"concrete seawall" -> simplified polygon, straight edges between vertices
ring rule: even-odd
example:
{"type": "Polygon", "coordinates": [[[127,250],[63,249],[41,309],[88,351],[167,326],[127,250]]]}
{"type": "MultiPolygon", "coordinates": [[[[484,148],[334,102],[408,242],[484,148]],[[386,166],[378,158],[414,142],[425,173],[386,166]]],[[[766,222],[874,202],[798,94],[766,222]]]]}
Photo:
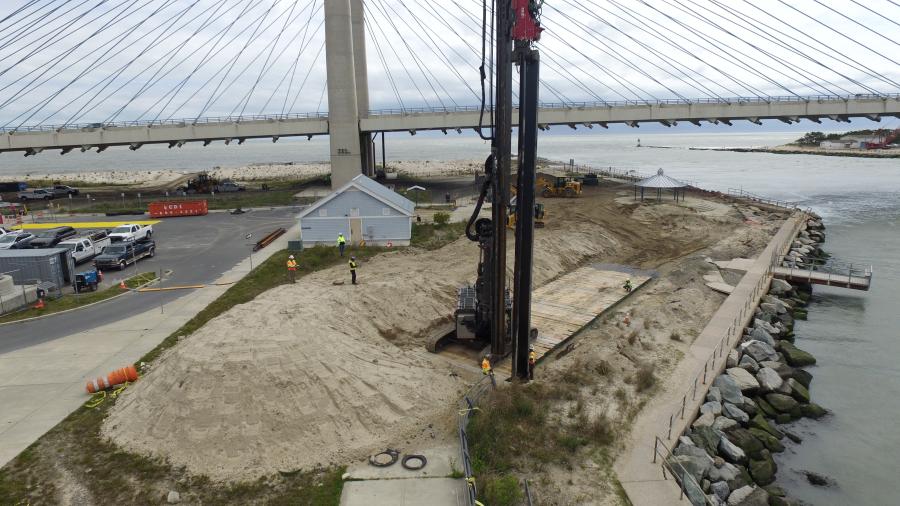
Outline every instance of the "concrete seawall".
{"type": "Polygon", "coordinates": [[[665,450],[657,445],[657,436],[665,448],[673,448],[678,437],[695,417],[713,379],[725,369],[727,352],[739,342],[743,329],[753,317],[753,310],[767,291],[771,280],[771,267],[775,258],[786,253],[805,220],[805,213],[795,212],[785,222],[691,345],[671,376],[657,395],[651,399],[635,421],[626,448],[617,460],[614,468],[623,487],[632,503],[637,506],[646,505],[675,504],[680,500],[680,490],[677,482],[669,472],[664,475],[660,457],[653,459],[657,452],[664,456],[665,450]]]}

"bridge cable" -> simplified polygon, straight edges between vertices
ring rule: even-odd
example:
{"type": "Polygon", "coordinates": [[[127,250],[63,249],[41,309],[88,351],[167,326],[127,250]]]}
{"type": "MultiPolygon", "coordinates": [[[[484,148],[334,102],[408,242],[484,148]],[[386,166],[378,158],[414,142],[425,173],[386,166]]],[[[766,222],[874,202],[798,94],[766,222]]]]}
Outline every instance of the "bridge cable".
{"type": "MultiPolygon", "coordinates": [[[[41,28],[47,28],[47,33],[52,34],[48,39],[47,34],[36,37],[31,41],[1,57],[0,61],[4,61],[31,46],[36,44],[38,46],[11,66],[14,67],[33,56],[58,43],[64,39],[65,33],[68,29],[90,13],[90,10],[86,10],[80,14],[58,26],[51,27],[47,26],[53,21],[42,23],[41,28]]],[[[28,38],[26,37],[17,38],[12,42],[22,42],[28,38]]],[[[76,9],[87,2],[85,1],[69,11],[70,12],[76,9]]],[[[86,23],[84,26],[88,26],[93,20],[86,23]]],[[[34,34],[38,34],[35,30],[34,34]]]]}
{"type": "MultiPolygon", "coordinates": [[[[29,31],[38,24],[38,30],[46,27],[50,23],[60,18],[65,16],[87,2],[86,0],[68,10],[49,20],[47,19],[57,11],[75,0],[64,0],[63,3],[53,8],[48,12],[39,15],[34,19],[28,22],[23,26],[16,28],[11,32],[0,37],[1,44],[0,45],[0,51],[16,42],[20,35],[34,33],[29,31]]],[[[13,28],[16,24],[11,24],[6,28],[13,28]]],[[[50,7],[54,0],[53,0],[45,7],[50,7]]]]}
{"type": "Polygon", "coordinates": [[[885,20],[890,22],[900,27],[900,23],[895,20],[885,16],[879,12],[874,10],[867,6],[858,2],[857,0],[849,0],[854,4],[880,17],[885,20]]]}
{"type": "MultiPolygon", "coordinates": [[[[846,19],[895,45],[900,46],[900,43],[892,39],[864,24],[858,21],[823,3],[819,0],[813,0],[813,1],[838,15],[845,19],[846,19]]],[[[897,24],[896,22],[893,23],[897,24]]]]}
{"type": "MultiPolygon", "coordinates": [[[[871,88],[859,81],[828,65],[811,55],[799,49],[793,44],[789,44],[774,36],[765,32],[769,31],[774,32],[794,41],[799,44],[826,54],[828,54],[790,35],[783,32],[760,20],[751,17],[735,8],[724,4],[716,0],[709,0],[714,4],[727,12],[742,22],[754,27],[769,40],[813,63],[825,69],[835,73],[847,81],[872,92],[878,93],[876,89],[871,88]]],[[[848,94],[852,92],[832,82],[832,84],[848,94]]],[[[837,61],[847,64],[847,62],[833,57],[837,61]]]]}
{"type": "Polygon", "coordinates": [[[368,14],[367,18],[372,20],[372,25],[380,31],[385,41],[398,62],[402,68],[427,107],[431,107],[427,99],[419,87],[417,82],[413,78],[405,64],[402,62],[404,61],[397,52],[382,26],[376,20],[372,10],[366,6],[368,5],[365,1],[363,4],[364,8],[368,14]]]}
{"type": "MultiPolygon", "coordinates": [[[[282,105],[281,114],[284,115],[287,109],[287,103],[290,97],[297,68],[299,67],[299,60],[303,51],[298,51],[298,52],[293,64],[289,84],[285,94],[284,100],[282,105]]],[[[308,29],[314,15],[320,9],[316,8],[315,10],[311,10],[309,18],[304,26],[304,32],[301,44],[301,47],[305,41],[308,34],[308,29]]],[[[313,67],[318,59],[318,54],[314,60],[313,67]]],[[[324,0],[322,5],[324,9],[324,0]]]]}
{"type": "Polygon", "coordinates": [[[302,91],[308,79],[311,74],[313,69],[316,68],[316,64],[322,53],[325,48],[325,41],[323,37],[322,43],[316,55],[308,69],[295,95],[290,108],[288,112],[292,111],[294,106],[302,91]]]}
{"type": "Polygon", "coordinates": [[[392,90],[400,105],[401,110],[405,110],[405,108],[398,87],[387,63],[378,40],[375,36],[370,23],[366,20],[365,25],[366,30],[369,35],[369,39],[373,42],[375,48],[387,76],[390,87],[391,86],[392,90]]]}

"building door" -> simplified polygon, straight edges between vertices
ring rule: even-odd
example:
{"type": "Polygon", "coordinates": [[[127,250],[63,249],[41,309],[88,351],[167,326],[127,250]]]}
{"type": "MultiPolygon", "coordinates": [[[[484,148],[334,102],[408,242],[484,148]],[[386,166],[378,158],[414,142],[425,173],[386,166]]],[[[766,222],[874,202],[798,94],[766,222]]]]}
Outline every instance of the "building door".
{"type": "Polygon", "coordinates": [[[363,239],[362,229],[361,224],[361,218],[350,218],[350,243],[358,245],[363,239]]]}

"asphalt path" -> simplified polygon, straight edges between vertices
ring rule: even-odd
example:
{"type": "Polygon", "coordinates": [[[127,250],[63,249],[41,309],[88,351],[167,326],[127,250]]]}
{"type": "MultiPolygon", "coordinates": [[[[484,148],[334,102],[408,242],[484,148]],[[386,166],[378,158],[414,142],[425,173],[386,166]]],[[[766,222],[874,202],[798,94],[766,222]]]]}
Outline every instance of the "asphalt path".
{"type": "MultiPolygon", "coordinates": [[[[234,216],[227,213],[214,213],[201,217],[163,219],[153,227],[153,239],[157,242],[156,257],[141,260],[121,273],[111,272],[104,279],[118,283],[117,279],[152,270],[165,273],[161,287],[205,284],[214,281],[250,255],[253,243],[278,227],[288,228],[295,223],[294,216],[300,211],[295,206],[269,210],[257,210],[234,216]],[[252,234],[252,239],[246,239],[246,234],[252,234]]],[[[161,317],[165,316],[165,305],[186,294],[190,290],[174,290],[161,292],[130,293],[113,300],[79,310],[16,324],[0,326],[0,354],[57,339],[135,315],[155,307],[161,307],[161,317]]],[[[86,264],[75,270],[85,270],[90,264],[86,264]]]]}

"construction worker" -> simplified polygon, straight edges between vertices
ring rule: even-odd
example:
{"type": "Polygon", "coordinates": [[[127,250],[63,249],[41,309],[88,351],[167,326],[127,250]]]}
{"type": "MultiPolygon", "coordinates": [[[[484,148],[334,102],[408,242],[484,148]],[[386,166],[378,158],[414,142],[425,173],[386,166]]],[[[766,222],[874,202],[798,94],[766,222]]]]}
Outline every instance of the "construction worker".
{"type": "Polygon", "coordinates": [[[337,240],[337,244],[340,254],[341,257],[343,257],[346,241],[346,240],[341,232],[340,234],[339,232],[337,240]]]}
{"type": "Polygon", "coordinates": [[[357,284],[357,277],[356,273],[357,263],[355,259],[355,255],[350,257],[349,265],[351,276],[352,283],[353,285],[357,284]]]}
{"type": "Polygon", "coordinates": [[[533,345],[530,345],[529,347],[528,364],[529,380],[534,380],[534,369],[536,364],[536,360],[537,356],[533,345]]]}
{"type": "Polygon", "coordinates": [[[488,355],[484,355],[481,366],[482,367],[483,375],[493,375],[493,373],[490,361],[488,355]]]}
{"type": "Polygon", "coordinates": [[[295,260],[293,255],[289,255],[287,262],[287,269],[289,278],[291,283],[295,283],[295,278],[297,266],[298,265],[295,260]]]}
{"type": "Polygon", "coordinates": [[[632,283],[630,279],[627,279],[624,284],[623,287],[624,288],[626,292],[630,293],[631,292],[633,288],[632,283]]]}

